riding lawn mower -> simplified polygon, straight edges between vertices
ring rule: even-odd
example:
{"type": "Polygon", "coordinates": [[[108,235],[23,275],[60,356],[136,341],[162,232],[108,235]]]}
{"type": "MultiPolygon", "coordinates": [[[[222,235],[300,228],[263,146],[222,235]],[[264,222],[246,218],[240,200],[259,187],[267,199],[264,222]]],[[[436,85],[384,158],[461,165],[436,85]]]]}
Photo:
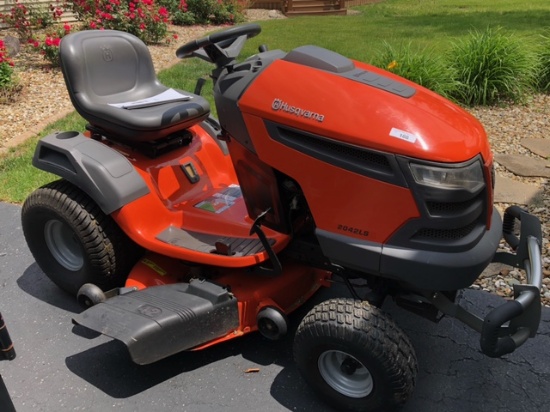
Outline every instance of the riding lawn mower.
{"type": "Polygon", "coordinates": [[[123,342],[136,364],[148,364],[185,350],[199,350],[257,331],[272,341],[290,333],[288,315],[309,301],[318,290],[339,282],[347,286],[345,295],[315,305],[301,321],[294,335],[293,352],[298,369],[316,393],[338,410],[369,411],[397,409],[404,404],[416,385],[417,361],[409,338],[381,308],[388,297],[400,306],[434,321],[445,315],[455,317],[480,334],[480,350],[489,357],[505,356],[536,335],[541,316],[540,289],[542,277],[540,220],[514,205],[501,216],[493,206],[494,164],[487,137],[481,124],[461,108],[428,90],[391,73],[310,44],[287,52],[260,46],[258,53],[241,61],[237,58],[247,39],[261,33],[259,24],[236,26],[183,45],[175,52],[179,58],[196,57],[213,63],[214,100],[219,120],[210,115],[210,106],[197,89],[192,93],[163,86],[157,79],[147,47],[133,35],[116,31],[84,31],[64,36],[60,48],[61,67],[71,100],[78,113],[88,122],[85,132],[65,131],[47,135],[38,144],[32,164],[61,178],[34,191],[25,202],[21,213],[24,234],[31,252],[44,273],[63,290],[74,295],[88,308],[74,317],[73,322],[123,342]],[[457,304],[457,291],[469,287],[492,261],[526,270],[526,284],[514,285],[514,297],[481,318],[457,304]],[[498,249],[503,236],[513,252],[498,249]]]}

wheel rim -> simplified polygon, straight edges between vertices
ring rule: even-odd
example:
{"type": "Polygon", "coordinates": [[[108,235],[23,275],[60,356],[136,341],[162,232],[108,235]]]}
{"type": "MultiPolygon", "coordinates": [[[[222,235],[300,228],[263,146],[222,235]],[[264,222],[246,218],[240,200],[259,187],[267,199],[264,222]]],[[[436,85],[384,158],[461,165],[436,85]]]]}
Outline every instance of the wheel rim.
{"type": "Polygon", "coordinates": [[[368,369],[354,357],[344,352],[335,350],[330,350],[322,353],[318,360],[318,367],[321,375],[328,385],[338,392],[346,396],[353,398],[362,398],[367,396],[372,392],[373,386],[373,379],[368,369]]]}
{"type": "Polygon", "coordinates": [[[71,271],[76,271],[82,268],[84,263],[84,257],[82,249],[78,240],[74,232],[64,223],[58,220],[49,220],[45,225],[44,229],[45,241],[50,252],[56,261],[65,268],[71,271]]]}

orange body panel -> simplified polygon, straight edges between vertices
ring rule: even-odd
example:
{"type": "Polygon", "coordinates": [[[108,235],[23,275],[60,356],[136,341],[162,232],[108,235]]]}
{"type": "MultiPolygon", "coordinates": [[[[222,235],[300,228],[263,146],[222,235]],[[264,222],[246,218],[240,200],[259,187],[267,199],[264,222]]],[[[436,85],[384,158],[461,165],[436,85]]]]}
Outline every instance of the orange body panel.
{"type": "MultiPolygon", "coordinates": [[[[239,237],[257,239],[256,235],[250,235],[250,229],[253,222],[248,216],[242,196],[231,202],[226,210],[220,213],[202,209],[196,206],[201,202],[226,189],[232,185],[239,185],[229,156],[224,156],[221,150],[211,136],[197,126],[190,130],[194,135],[190,145],[153,159],[149,158],[136,152],[129,152],[125,147],[113,146],[128,158],[150,188],[150,193],[126,205],[112,214],[118,225],[137,243],[148,250],[176,258],[204,264],[232,267],[242,267],[254,265],[268,259],[267,253],[262,252],[255,255],[234,257],[196,251],[172,245],[156,238],[159,233],[171,226],[197,232],[220,236],[239,237]],[[201,179],[196,183],[192,183],[182,170],[182,166],[191,163],[201,179]]],[[[267,237],[276,241],[273,247],[277,253],[289,242],[289,237],[266,228],[265,232],[267,237]]]]}
{"type": "Polygon", "coordinates": [[[383,243],[405,223],[421,216],[410,189],[348,171],[298,151],[270,138],[265,125],[266,120],[325,138],[362,148],[424,160],[453,163],[468,161],[481,153],[488,174],[492,156],[485,131],[477,120],[462,109],[430,91],[375,67],[354,61],[356,67],[394,79],[415,89],[415,95],[407,98],[334,74],[279,59],[270,64],[245,92],[238,102],[258,156],[264,162],[296,180],[305,194],[317,228],[365,240],[383,243]],[[282,102],[315,114],[311,116],[302,116],[281,109],[276,105],[282,102]],[[406,132],[414,141],[395,137],[392,129],[406,132]]]}
{"type": "Polygon", "coordinates": [[[355,61],[355,66],[399,81],[416,89],[416,93],[411,98],[404,98],[383,90],[330,73],[278,59],[269,65],[252,84],[240,100],[239,108],[244,112],[323,136],[358,146],[432,161],[449,162],[460,162],[468,160],[481,153],[485,161],[491,157],[490,150],[485,132],[479,121],[459,107],[432,92],[413,83],[367,64],[355,61]],[[278,110],[273,110],[272,105],[275,99],[281,99],[290,105],[323,115],[323,122],[278,110]],[[392,127],[415,135],[417,139],[414,143],[390,136],[392,127]]]}
{"type": "Polygon", "coordinates": [[[411,193],[408,189],[363,176],[334,166],[297,151],[271,139],[261,118],[246,114],[245,119],[251,132],[255,137],[254,143],[258,154],[262,160],[276,169],[292,177],[300,184],[318,228],[361,239],[365,239],[382,243],[400,226],[409,220],[419,216],[416,204],[411,193]]]}

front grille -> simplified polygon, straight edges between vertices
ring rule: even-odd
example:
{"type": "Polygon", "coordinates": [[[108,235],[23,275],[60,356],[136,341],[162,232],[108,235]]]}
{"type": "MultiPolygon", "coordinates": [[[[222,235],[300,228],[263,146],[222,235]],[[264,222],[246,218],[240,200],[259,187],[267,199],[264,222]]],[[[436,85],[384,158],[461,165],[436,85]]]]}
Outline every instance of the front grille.
{"type": "Polygon", "coordinates": [[[432,216],[445,215],[459,214],[464,212],[470,208],[474,205],[479,202],[477,197],[466,201],[458,202],[443,202],[427,201],[426,204],[428,211],[432,216]]]}
{"type": "Polygon", "coordinates": [[[469,235],[478,224],[476,220],[475,222],[463,227],[455,229],[441,229],[425,228],[420,230],[413,236],[412,240],[429,240],[450,241],[454,241],[459,240],[469,235]]]}

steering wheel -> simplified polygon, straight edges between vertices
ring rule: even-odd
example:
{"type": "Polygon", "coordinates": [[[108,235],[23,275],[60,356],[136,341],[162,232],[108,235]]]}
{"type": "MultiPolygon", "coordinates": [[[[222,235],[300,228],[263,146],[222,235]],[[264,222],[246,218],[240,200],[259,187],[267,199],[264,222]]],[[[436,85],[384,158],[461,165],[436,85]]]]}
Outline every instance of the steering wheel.
{"type": "Polygon", "coordinates": [[[204,58],[200,53],[192,54],[202,48],[211,61],[219,65],[217,61],[221,57],[227,59],[231,59],[236,58],[242,47],[242,44],[239,45],[238,50],[231,50],[231,47],[239,37],[246,36],[245,40],[253,37],[257,35],[261,32],[261,27],[257,24],[245,24],[247,25],[235,26],[199,39],[190,41],[177,49],[176,54],[177,58],[185,58],[193,56],[204,58]]]}

